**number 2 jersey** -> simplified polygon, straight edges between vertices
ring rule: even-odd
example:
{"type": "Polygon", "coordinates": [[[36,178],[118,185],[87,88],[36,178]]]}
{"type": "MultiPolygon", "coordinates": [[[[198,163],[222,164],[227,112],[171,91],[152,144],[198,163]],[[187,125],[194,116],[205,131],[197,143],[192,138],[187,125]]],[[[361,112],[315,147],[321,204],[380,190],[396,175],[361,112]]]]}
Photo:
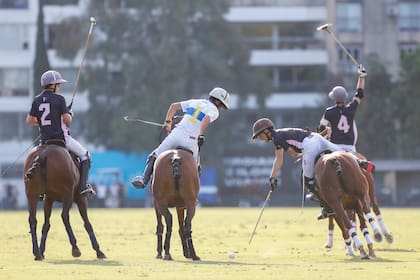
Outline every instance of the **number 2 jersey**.
{"type": "Polygon", "coordinates": [[[325,111],[322,119],[320,124],[331,126],[331,132],[330,141],[336,144],[355,145],[357,141],[357,129],[356,124],[354,119],[358,104],[357,100],[353,100],[353,101],[344,106],[340,107],[336,105],[331,107],[328,107],[325,111]]]}
{"type": "Polygon", "coordinates": [[[64,140],[64,134],[62,124],[62,115],[67,112],[66,102],[64,96],[57,94],[50,90],[44,90],[40,95],[36,96],[31,106],[30,115],[37,118],[41,135],[41,141],[44,142],[50,139],[59,139],[64,140]]]}

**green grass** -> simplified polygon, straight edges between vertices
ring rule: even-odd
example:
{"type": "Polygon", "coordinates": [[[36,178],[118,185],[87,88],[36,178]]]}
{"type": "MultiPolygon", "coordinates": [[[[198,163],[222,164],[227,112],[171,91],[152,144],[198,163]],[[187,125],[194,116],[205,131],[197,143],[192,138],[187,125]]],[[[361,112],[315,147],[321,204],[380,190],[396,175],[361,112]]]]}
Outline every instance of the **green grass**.
{"type": "MultiPolygon", "coordinates": [[[[71,248],[58,209],[53,212],[44,261],[36,262],[33,258],[26,211],[8,212],[0,212],[0,279],[60,279],[227,279],[375,279],[418,279],[420,272],[420,209],[405,209],[383,208],[382,213],[388,228],[394,234],[394,244],[374,243],[377,258],[369,260],[362,260],[358,257],[346,256],[340,231],[336,228],[333,249],[325,249],[327,222],[315,220],[320,209],[314,208],[305,208],[302,213],[301,208],[279,208],[269,207],[265,210],[251,245],[248,245],[249,238],[260,212],[260,208],[199,208],[193,221],[193,237],[196,250],[202,261],[194,262],[183,257],[174,210],[172,212],[175,220],[171,251],[174,261],[164,261],[156,259],[155,217],[153,209],[91,209],[89,215],[102,250],[107,256],[107,260],[97,260],[77,210],[72,208],[71,219],[82,255],[79,259],[71,257],[71,248]],[[236,258],[228,259],[229,252],[235,252],[236,258]]],[[[38,233],[39,237],[43,221],[42,211],[38,211],[38,233]]]]}

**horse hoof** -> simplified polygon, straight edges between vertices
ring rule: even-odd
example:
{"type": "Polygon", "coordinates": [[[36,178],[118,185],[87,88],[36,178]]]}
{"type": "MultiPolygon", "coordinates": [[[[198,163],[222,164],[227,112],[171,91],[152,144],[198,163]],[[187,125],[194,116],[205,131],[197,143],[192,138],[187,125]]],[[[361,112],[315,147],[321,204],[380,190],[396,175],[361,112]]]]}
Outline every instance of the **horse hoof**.
{"type": "Polygon", "coordinates": [[[75,257],[79,257],[81,256],[81,252],[80,252],[79,248],[73,248],[72,251],[72,256],[75,257]]]}
{"type": "Polygon", "coordinates": [[[98,251],[100,252],[97,252],[97,258],[100,259],[105,259],[106,257],[106,256],[102,251],[98,251]]]}
{"type": "Polygon", "coordinates": [[[389,233],[386,233],[385,236],[386,241],[389,243],[393,243],[393,239],[394,241],[393,236],[393,235],[389,233]]]}
{"type": "Polygon", "coordinates": [[[379,243],[380,242],[382,242],[382,234],[378,232],[374,233],[374,240],[379,243]]]}
{"type": "Polygon", "coordinates": [[[156,257],[156,259],[162,259],[162,255],[160,254],[159,253],[156,257]]]}
{"type": "Polygon", "coordinates": [[[332,244],[327,244],[326,243],[325,248],[332,248],[333,247],[332,244]]]}
{"type": "Polygon", "coordinates": [[[370,258],[367,254],[365,255],[361,255],[361,259],[367,260],[365,259],[370,259],[370,258]]]}
{"type": "Polygon", "coordinates": [[[165,255],[163,259],[163,260],[167,260],[172,261],[173,259],[170,254],[166,255],[165,255]]]}
{"type": "Polygon", "coordinates": [[[191,258],[193,259],[191,260],[196,261],[201,261],[200,257],[196,256],[195,256],[191,258]]]}
{"type": "Polygon", "coordinates": [[[44,256],[42,255],[39,255],[35,256],[34,260],[36,261],[40,261],[44,260],[44,256]]]}

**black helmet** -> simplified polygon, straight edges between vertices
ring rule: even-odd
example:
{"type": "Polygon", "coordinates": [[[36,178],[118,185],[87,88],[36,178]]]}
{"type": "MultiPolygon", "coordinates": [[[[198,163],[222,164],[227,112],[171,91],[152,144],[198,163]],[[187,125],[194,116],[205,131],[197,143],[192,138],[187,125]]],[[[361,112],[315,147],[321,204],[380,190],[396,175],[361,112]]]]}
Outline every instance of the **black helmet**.
{"type": "Polygon", "coordinates": [[[258,137],[258,135],[266,129],[272,129],[274,128],[274,124],[273,123],[270,119],[266,118],[261,118],[254,123],[253,128],[253,132],[252,139],[254,139],[258,137]]]}

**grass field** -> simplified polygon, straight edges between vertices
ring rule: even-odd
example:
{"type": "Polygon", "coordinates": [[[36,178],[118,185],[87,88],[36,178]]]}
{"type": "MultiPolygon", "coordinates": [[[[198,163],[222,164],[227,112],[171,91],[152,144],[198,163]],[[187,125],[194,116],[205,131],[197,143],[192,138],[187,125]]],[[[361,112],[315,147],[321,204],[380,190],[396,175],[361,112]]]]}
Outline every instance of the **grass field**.
{"type": "MultiPolygon", "coordinates": [[[[358,257],[346,256],[340,231],[336,229],[333,249],[325,249],[327,226],[326,221],[316,221],[317,208],[281,208],[267,207],[264,212],[252,244],[248,245],[249,238],[259,214],[260,208],[199,208],[193,221],[193,236],[197,253],[203,261],[194,262],[183,257],[176,224],[173,231],[171,251],[174,261],[156,260],[155,216],[152,209],[91,209],[89,214],[102,250],[107,256],[107,260],[97,260],[76,208],[71,210],[71,220],[82,255],[79,259],[71,257],[71,248],[60,217],[60,210],[56,209],[53,213],[44,262],[35,262],[33,258],[26,211],[0,212],[0,279],[60,279],[219,279],[367,279],[420,279],[420,209],[406,209],[384,208],[382,212],[388,228],[394,235],[394,244],[383,243],[374,243],[377,258],[369,260],[362,260],[358,257]],[[229,252],[235,252],[235,259],[228,258],[229,252]]],[[[38,237],[43,221],[42,210],[38,215],[38,237]]]]}

